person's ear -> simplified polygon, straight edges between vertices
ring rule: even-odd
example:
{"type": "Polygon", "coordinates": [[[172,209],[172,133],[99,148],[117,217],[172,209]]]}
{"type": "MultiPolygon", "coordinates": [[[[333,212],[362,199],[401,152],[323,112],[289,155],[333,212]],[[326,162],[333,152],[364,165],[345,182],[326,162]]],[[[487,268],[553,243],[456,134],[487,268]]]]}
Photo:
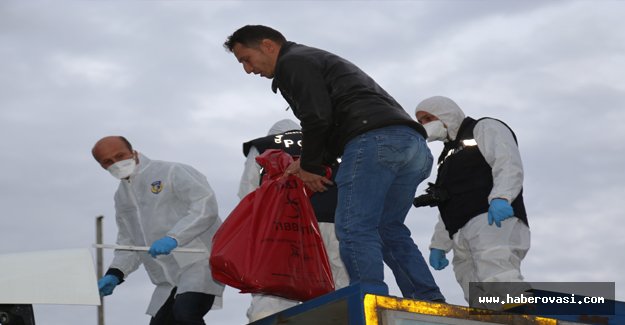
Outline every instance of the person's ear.
{"type": "Polygon", "coordinates": [[[265,51],[269,53],[273,53],[275,50],[277,48],[275,43],[269,39],[263,39],[261,42],[261,48],[265,51]]]}

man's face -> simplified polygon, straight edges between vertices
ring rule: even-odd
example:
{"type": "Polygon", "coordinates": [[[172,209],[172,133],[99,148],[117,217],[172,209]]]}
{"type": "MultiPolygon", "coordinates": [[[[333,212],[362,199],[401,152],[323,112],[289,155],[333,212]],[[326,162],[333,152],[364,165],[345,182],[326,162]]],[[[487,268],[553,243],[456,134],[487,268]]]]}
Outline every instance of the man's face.
{"type": "Polygon", "coordinates": [[[423,125],[433,121],[439,120],[438,116],[437,118],[436,116],[424,111],[417,111],[416,114],[416,118],[419,123],[423,125]]]}
{"type": "Polygon", "coordinates": [[[263,40],[258,47],[247,47],[237,42],[233,47],[232,51],[238,61],[242,64],[245,71],[247,74],[253,73],[256,75],[270,79],[274,78],[274,73],[277,57],[277,52],[275,47],[273,47],[274,43],[268,40],[263,40]]]}
{"type": "Polygon", "coordinates": [[[100,165],[105,169],[106,169],[115,163],[124,160],[133,158],[134,156],[133,152],[131,151],[123,141],[115,139],[108,139],[99,143],[98,143],[93,152],[94,156],[100,165]]]}

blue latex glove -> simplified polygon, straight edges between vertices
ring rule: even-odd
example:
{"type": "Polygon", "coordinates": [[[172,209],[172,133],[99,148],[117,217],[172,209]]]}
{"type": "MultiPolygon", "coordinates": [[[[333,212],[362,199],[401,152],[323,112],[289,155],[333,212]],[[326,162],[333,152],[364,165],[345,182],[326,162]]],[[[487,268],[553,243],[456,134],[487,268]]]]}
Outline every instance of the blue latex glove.
{"type": "Polygon", "coordinates": [[[449,262],[447,258],[445,256],[445,251],[440,249],[432,248],[430,251],[429,262],[432,267],[436,270],[441,270],[448,266],[449,262]]]}
{"type": "Polygon", "coordinates": [[[491,201],[490,206],[488,212],[488,221],[491,226],[494,222],[497,227],[501,227],[501,221],[514,216],[514,212],[512,207],[507,200],[503,199],[496,198],[491,201]]]}
{"type": "Polygon", "coordinates": [[[104,276],[100,279],[98,281],[98,287],[100,295],[101,296],[107,296],[112,294],[115,287],[119,284],[119,280],[116,276],[112,275],[109,274],[104,276]]]}
{"type": "Polygon", "coordinates": [[[178,246],[177,242],[173,237],[166,236],[160,239],[159,239],[152,244],[148,252],[154,258],[159,255],[166,255],[170,253],[174,249],[178,246]]]}

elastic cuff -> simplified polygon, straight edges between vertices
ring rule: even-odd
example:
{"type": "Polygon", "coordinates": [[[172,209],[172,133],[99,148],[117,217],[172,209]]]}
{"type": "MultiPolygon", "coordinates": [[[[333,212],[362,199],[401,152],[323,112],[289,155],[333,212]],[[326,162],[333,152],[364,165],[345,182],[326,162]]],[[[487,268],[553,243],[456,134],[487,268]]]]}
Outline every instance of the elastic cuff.
{"type": "Polygon", "coordinates": [[[179,239],[175,237],[176,236],[172,233],[168,233],[167,235],[166,233],[166,236],[171,238],[175,240],[176,244],[176,247],[178,247],[182,246],[179,239]]]}
{"type": "Polygon", "coordinates": [[[105,274],[106,275],[112,275],[118,278],[119,282],[118,284],[120,284],[124,282],[124,273],[120,270],[116,268],[109,268],[105,274]]]}
{"type": "Polygon", "coordinates": [[[497,197],[492,197],[489,201],[490,204],[493,200],[498,199],[503,200],[510,204],[511,204],[511,202],[513,201],[508,198],[499,196],[497,197]]]}

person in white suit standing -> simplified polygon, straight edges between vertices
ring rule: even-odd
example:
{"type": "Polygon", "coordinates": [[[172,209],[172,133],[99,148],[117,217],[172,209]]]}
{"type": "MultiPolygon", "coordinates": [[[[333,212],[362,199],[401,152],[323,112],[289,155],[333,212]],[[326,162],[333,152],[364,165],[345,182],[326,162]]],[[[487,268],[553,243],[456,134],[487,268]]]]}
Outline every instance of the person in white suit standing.
{"type": "Polygon", "coordinates": [[[530,247],[530,232],[523,197],[523,168],[515,134],[504,122],[493,118],[474,119],[467,116],[453,100],[442,96],[435,96],[418,103],[415,112],[416,120],[423,125],[428,135],[427,141],[444,141],[444,148],[438,160],[438,171],[436,182],[427,189],[427,194],[415,198],[414,206],[437,206],[440,214],[430,246],[429,264],[436,270],[443,270],[449,263],[445,254],[453,249],[454,255],[452,262],[456,278],[463,290],[465,298],[472,306],[488,308],[502,307],[481,305],[474,300],[479,296],[496,296],[517,295],[531,288],[525,283],[519,267],[530,247]],[[474,297],[470,297],[470,282],[475,282],[474,297]],[[510,284],[492,285],[486,282],[497,283],[505,282],[510,284]]]}
{"type": "Polygon", "coordinates": [[[108,271],[98,282],[101,296],[111,295],[115,287],[142,264],[156,287],[146,313],[152,316],[150,325],[180,324],[188,325],[205,324],[203,317],[210,309],[220,307],[224,285],[213,280],[208,261],[213,235],[221,224],[215,195],[205,176],[192,167],[184,164],[150,159],[134,150],[128,140],[120,136],[108,136],[99,140],[92,149],[93,156],[98,163],[121,182],[114,198],[118,231],[117,245],[150,246],[149,252],[116,250],[108,271]],[[207,251],[203,253],[175,252],[176,247],[192,248],[207,251]]]}
{"type": "MultiPolygon", "coordinates": [[[[301,127],[291,119],[284,119],[274,123],[266,136],[243,143],[243,152],[246,157],[245,167],[241,178],[238,195],[241,199],[258,188],[261,182],[261,168],[255,159],[267,149],[280,149],[293,156],[301,155],[302,139],[301,127]]],[[[349,277],[339,253],[339,243],[336,237],[334,226],[334,216],[336,207],[337,193],[336,187],[329,187],[327,191],[316,193],[311,196],[311,201],[329,261],[334,281],[335,289],[339,289],[349,285],[349,277]]],[[[293,306],[298,305],[299,301],[263,294],[253,294],[251,304],[247,311],[248,320],[252,322],[293,306]]],[[[338,165],[334,165],[333,172],[335,173],[338,165]]]]}

